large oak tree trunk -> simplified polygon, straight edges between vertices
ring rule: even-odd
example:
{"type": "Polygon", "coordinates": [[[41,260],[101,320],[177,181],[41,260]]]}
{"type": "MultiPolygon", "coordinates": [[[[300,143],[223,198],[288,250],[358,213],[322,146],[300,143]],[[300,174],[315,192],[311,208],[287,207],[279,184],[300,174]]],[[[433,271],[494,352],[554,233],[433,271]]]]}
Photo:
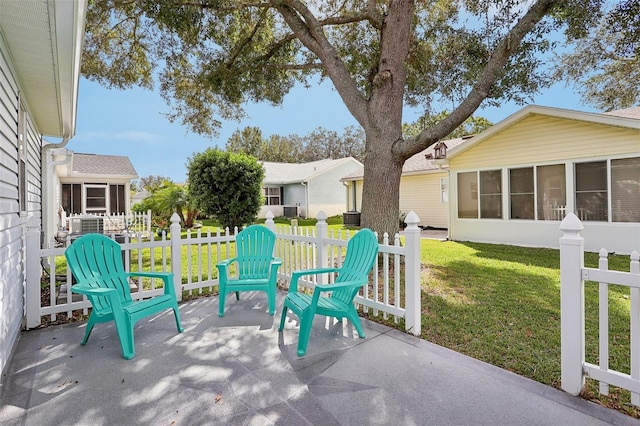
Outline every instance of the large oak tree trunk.
{"type": "Polygon", "coordinates": [[[372,229],[378,232],[380,239],[385,232],[392,236],[399,230],[399,191],[402,168],[404,161],[400,158],[394,158],[391,150],[385,147],[389,142],[382,139],[372,140],[368,137],[367,146],[376,145],[378,149],[368,151],[364,161],[364,183],[362,201],[361,225],[372,229]]]}

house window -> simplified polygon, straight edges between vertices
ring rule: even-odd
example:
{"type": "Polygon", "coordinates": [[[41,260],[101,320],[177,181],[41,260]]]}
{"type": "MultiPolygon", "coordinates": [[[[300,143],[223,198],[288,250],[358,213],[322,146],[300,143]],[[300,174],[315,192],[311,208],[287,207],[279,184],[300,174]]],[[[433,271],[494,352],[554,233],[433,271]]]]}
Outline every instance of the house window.
{"type": "Polygon", "coordinates": [[[27,161],[26,143],[25,124],[25,115],[26,115],[24,107],[21,102],[19,102],[18,115],[18,192],[19,212],[26,212],[28,207],[27,204],[27,169],[26,165],[27,161]]]}
{"type": "Polygon", "coordinates": [[[502,206],[501,199],[502,197],[501,170],[480,171],[480,218],[502,218],[502,206]]]}
{"type": "Polygon", "coordinates": [[[82,184],[62,184],[61,204],[63,208],[68,215],[73,214],[82,214],[82,184]]]}
{"type": "Polygon", "coordinates": [[[632,222],[636,223],[640,222],[640,157],[631,158],[611,160],[611,204],[612,208],[611,215],[613,222],[632,222]]]}
{"type": "Polygon", "coordinates": [[[444,204],[448,203],[448,177],[442,177],[444,178],[440,178],[440,187],[441,203],[444,204]]]}
{"type": "Polygon", "coordinates": [[[537,220],[562,220],[566,214],[566,191],[565,168],[564,164],[558,164],[556,165],[540,166],[536,168],[537,198],[537,220]]]}
{"type": "Polygon", "coordinates": [[[86,197],[85,195],[86,211],[88,213],[107,213],[107,185],[97,185],[93,184],[91,185],[85,185],[85,189],[86,197]]]}
{"type": "Polygon", "coordinates": [[[510,207],[510,219],[534,219],[534,184],[533,167],[509,169],[510,207]]]}
{"type": "Polygon", "coordinates": [[[110,199],[110,213],[115,214],[126,213],[125,196],[125,185],[109,185],[110,199]]]}
{"type": "Polygon", "coordinates": [[[281,187],[268,187],[264,189],[264,205],[281,205],[281,187]]]}
{"type": "Polygon", "coordinates": [[[478,191],[477,193],[478,183],[477,172],[466,172],[457,174],[458,200],[458,218],[478,218],[478,191]]]}
{"type": "Polygon", "coordinates": [[[608,210],[607,170],[606,161],[598,161],[594,162],[580,163],[575,164],[575,179],[576,191],[575,195],[576,205],[576,212],[579,218],[584,221],[606,221],[608,210]]]}

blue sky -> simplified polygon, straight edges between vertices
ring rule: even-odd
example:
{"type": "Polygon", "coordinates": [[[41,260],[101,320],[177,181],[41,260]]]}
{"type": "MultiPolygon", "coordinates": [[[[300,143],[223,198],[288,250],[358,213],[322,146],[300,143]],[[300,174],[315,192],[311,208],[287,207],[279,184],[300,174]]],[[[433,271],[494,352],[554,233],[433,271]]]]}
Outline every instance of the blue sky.
{"type": "MultiPolygon", "coordinates": [[[[250,126],[261,128],[264,138],[274,133],[285,136],[293,134],[305,135],[319,127],[340,132],[346,127],[357,124],[329,82],[307,89],[301,86],[295,88],[287,96],[282,107],[273,107],[267,104],[252,104],[246,106],[247,118],[241,122],[224,122],[217,138],[207,138],[192,133],[178,123],[170,123],[163,114],[168,112],[169,108],[157,93],[137,88],[124,91],[108,89],[82,78],[80,82],[76,134],[66,147],[76,152],[128,156],[140,177],[159,175],[169,177],[175,182],[184,182],[186,178],[186,162],[189,157],[212,146],[224,147],[227,140],[235,130],[250,126]]],[[[593,108],[583,105],[576,94],[561,83],[535,97],[533,104],[593,112],[593,108]]],[[[480,109],[475,113],[497,123],[523,107],[515,104],[506,104],[499,108],[480,109]]],[[[418,111],[406,110],[403,122],[413,122],[420,115],[418,111]]]]}

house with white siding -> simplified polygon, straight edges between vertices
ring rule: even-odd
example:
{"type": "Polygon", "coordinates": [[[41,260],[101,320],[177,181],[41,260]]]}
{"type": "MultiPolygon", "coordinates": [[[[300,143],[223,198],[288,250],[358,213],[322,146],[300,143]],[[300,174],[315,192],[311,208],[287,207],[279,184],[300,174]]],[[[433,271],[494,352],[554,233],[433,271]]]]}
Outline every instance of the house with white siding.
{"type": "Polygon", "coordinates": [[[5,369],[24,323],[26,277],[25,240],[27,220],[41,228],[47,221],[47,215],[55,213],[52,186],[53,166],[52,150],[64,145],[74,136],[82,43],[84,35],[85,0],[43,0],[39,1],[0,1],[0,316],[0,371],[5,369]],[[60,143],[46,143],[44,138],[62,138],[60,143]]]}
{"type": "Polygon", "coordinates": [[[351,157],[337,159],[326,159],[305,163],[288,163],[262,162],[265,172],[265,177],[263,183],[264,204],[259,213],[259,218],[264,218],[268,210],[276,216],[297,217],[314,217],[321,211],[330,216],[338,215],[344,212],[346,204],[346,186],[341,182],[342,177],[349,174],[362,167],[362,163],[351,157]]]}
{"type": "MultiPolygon", "coordinates": [[[[78,153],[65,149],[58,149],[54,154],[56,163],[54,189],[56,196],[56,204],[59,210],[63,210],[66,216],[75,215],[99,215],[107,217],[111,215],[120,215],[129,213],[131,209],[131,198],[130,187],[131,181],[138,178],[136,170],[128,157],[124,156],[78,153]]],[[[56,223],[58,227],[66,224],[56,223]]]]}
{"type": "MultiPolygon", "coordinates": [[[[404,163],[401,177],[399,203],[400,208],[399,215],[414,211],[420,219],[419,226],[426,228],[446,229],[449,225],[448,173],[447,166],[443,160],[447,151],[467,141],[471,136],[442,141],[411,157],[404,163]]],[[[352,212],[360,211],[362,203],[362,194],[364,174],[364,170],[361,168],[353,173],[342,178],[348,188],[347,209],[352,212]]]]}
{"type": "Polygon", "coordinates": [[[620,253],[640,250],[640,107],[602,114],[531,105],[526,107],[466,142],[450,150],[447,155],[450,188],[449,237],[453,240],[559,248],[560,222],[569,211],[581,218],[584,228],[585,250],[598,251],[602,248],[620,253]]]}

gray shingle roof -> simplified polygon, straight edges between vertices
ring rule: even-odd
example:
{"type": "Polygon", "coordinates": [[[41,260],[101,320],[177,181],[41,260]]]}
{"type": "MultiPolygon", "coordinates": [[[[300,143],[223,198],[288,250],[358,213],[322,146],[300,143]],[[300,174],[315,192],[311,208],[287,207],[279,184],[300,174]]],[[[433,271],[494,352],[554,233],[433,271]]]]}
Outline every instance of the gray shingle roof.
{"type": "Polygon", "coordinates": [[[326,159],[305,163],[288,163],[262,162],[265,172],[264,182],[268,184],[277,184],[294,183],[307,180],[335,166],[348,161],[356,162],[352,157],[338,159],[326,159]]]}
{"type": "MultiPolygon", "coordinates": [[[[406,160],[403,166],[402,173],[405,174],[422,172],[435,171],[439,169],[439,167],[436,163],[434,157],[433,159],[435,143],[425,150],[418,153],[406,160]],[[427,154],[431,154],[431,159],[426,158],[427,154]]],[[[453,148],[470,139],[470,135],[466,137],[440,141],[445,144],[448,150],[453,148]]],[[[345,180],[351,180],[364,177],[364,169],[360,167],[360,169],[342,178],[345,180]]]]}
{"type": "Polygon", "coordinates": [[[611,111],[604,114],[608,115],[628,118],[639,119],[640,119],[640,106],[635,106],[637,107],[632,107],[624,109],[613,111],[611,111]]]}
{"type": "Polygon", "coordinates": [[[74,153],[72,162],[73,164],[72,169],[73,173],[83,174],[106,175],[111,175],[124,176],[134,178],[138,177],[137,173],[128,157],[124,156],[119,156],[92,154],[74,153]]]}

